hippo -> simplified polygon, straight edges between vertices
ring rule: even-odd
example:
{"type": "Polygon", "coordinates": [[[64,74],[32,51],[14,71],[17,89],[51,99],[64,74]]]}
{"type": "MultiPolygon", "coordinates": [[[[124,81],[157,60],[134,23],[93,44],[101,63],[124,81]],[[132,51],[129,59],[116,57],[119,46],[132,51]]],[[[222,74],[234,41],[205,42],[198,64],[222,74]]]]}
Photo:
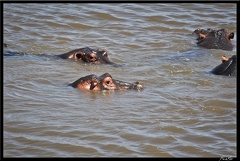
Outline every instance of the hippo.
{"type": "Polygon", "coordinates": [[[234,55],[230,58],[227,58],[227,57],[223,55],[222,58],[222,63],[214,68],[211,72],[212,73],[217,75],[232,76],[236,76],[237,74],[237,57],[238,56],[234,55]]]}
{"type": "Polygon", "coordinates": [[[68,85],[76,88],[77,88],[81,90],[91,90],[95,91],[108,90],[125,90],[129,89],[140,90],[138,91],[143,90],[144,87],[143,86],[140,82],[129,83],[122,81],[111,78],[113,77],[108,73],[104,73],[103,75],[97,76],[93,74],[88,75],[80,78],[74,82],[68,85]]]}
{"type": "Polygon", "coordinates": [[[232,40],[234,37],[234,33],[229,33],[224,29],[215,30],[210,28],[206,30],[202,29],[198,29],[193,32],[194,34],[198,36],[197,41],[198,39],[197,45],[208,49],[219,49],[226,50],[230,51],[233,50],[233,46],[231,38],[232,40]]]}
{"type": "Polygon", "coordinates": [[[111,64],[116,65],[116,64],[110,61],[108,57],[108,53],[104,50],[93,49],[88,47],[83,47],[85,48],[81,48],[70,51],[69,52],[58,55],[60,58],[65,59],[70,59],[75,61],[79,61],[87,63],[102,64],[111,64]]]}
{"type": "MultiPolygon", "coordinates": [[[[81,48],[70,51],[69,52],[58,55],[54,55],[54,57],[63,58],[61,59],[66,59],[83,62],[85,63],[100,64],[110,64],[116,67],[123,66],[119,64],[117,64],[109,60],[107,51],[103,50],[94,49],[87,47],[83,47],[85,48],[81,48]]],[[[23,55],[28,54],[23,52],[9,51],[5,51],[3,55],[6,56],[12,56],[23,55]]],[[[51,56],[46,54],[42,54],[38,56],[46,56],[50,57],[51,56]]],[[[6,47],[9,45],[4,43],[4,46],[6,47]]]]}

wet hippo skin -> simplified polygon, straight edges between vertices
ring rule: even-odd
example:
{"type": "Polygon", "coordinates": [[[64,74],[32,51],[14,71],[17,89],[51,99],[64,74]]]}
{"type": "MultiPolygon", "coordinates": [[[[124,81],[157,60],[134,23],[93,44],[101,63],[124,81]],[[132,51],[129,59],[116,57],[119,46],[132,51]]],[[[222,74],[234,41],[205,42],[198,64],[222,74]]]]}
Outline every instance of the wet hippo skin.
{"type": "Polygon", "coordinates": [[[125,90],[130,89],[139,90],[143,90],[143,86],[142,84],[138,82],[130,83],[114,79],[112,77],[109,73],[104,73],[103,75],[97,76],[93,74],[88,75],[80,78],[74,82],[70,84],[69,85],[75,88],[77,88],[81,90],[91,90],[95,91],[104,90],[125,90]]]}
{"type": "Polygon", "coordinates": [[[198,39],[197,45],[208,49],[219,49],[226,50],[230,51],[233,50],[233,46],[231,38],[232,40],[234,37],[234,33],[229,33],[224,29],[215,30],[211,29],[203,30],[205,29],[198,29],[194,31],[193,34],[198,36],[197,41],[198,39]]]}
{"type": "Polygon", "coordinates": [[[116,64],[112,62],[111,62],[108,57],[108,53],[104,50],[98,50],[87,47],[83,47],[85,48],[76,49],[63,54],[57,55],[61,58],[66,59],[70,59],[76,61],[81,61],[87,63],[104,64],[116,64]]]}
{"type": "Polygon", "coordinates": [[[222,58],[222,63],[214,68],[211,72],[214,74],[219,75],[232,76],[236,76],[237,74],[237,57],[238,56],[234,55],[230,58],[229,59],[224,56],[222,58]]]}

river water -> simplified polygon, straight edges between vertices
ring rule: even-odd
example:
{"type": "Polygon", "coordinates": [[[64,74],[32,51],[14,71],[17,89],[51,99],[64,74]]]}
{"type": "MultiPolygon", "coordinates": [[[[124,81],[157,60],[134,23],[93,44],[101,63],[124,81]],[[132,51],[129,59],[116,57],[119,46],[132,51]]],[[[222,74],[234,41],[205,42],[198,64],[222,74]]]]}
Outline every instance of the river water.
{"type": "Polygon", "coordinates": [[[141,3],[107,3],[103,4],[93,3],[3,3],[3,20],[4,42],[10,44],[5,50],[29,53],[24,55],[3,56],[3,157],[218,157],[236,157],[236,77],[219,76],[209,73],[213,68],[221,63],[221,55],[230,57],[236,53],[236,4],[232,3],[141,3]],[[127,82],[140,81],[146,88],[142,91],[108,91],[84,92],[67,85],[82,77],[91,74],[100,75],[109,72],[113,78],[127,82]],[[198,28],[212,28],[217,29],[224,28],[235,34],[233,51],[228,51],[212,49],[204,49],[196,45],[196,39],[191,33],[198,28]],[[110,60],[124,66],[114,67],[110,65],[93,65],[54,58],[54,55],[60,54],[82,47],[103,49],[108,51],[110,60]]]}

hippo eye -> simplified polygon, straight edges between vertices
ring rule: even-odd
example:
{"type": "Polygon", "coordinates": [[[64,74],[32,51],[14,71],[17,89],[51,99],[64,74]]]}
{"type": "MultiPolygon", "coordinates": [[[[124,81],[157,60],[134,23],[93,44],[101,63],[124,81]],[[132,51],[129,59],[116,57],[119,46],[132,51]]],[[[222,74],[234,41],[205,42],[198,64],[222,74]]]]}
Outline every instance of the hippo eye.
{"type": "Polygon", "coordinates": [[[110,83],[110,81],[106,81],[106,84],[109,85],[110,83]]]}

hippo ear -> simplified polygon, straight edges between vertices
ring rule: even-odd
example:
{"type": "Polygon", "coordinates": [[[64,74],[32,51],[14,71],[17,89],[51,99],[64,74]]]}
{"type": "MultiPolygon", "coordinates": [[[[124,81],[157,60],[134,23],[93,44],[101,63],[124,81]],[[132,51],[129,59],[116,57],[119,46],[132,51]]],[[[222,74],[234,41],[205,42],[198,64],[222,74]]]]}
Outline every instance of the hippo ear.
{"type": "Polygon", "coordinates": [[[233,32],[229,34],[228,37],[229,40],[234,38],[234,33],[233,32]]]}
{"type": "Polygon", "coordinates": [[[207,35],[205,34],[201,34],[200,32],[199,36],[200,40],[205,38],[207,35]]]}
{"type": "Polygon", "coordinates": [[[228,60],[228,58],[224,55],[222,55],[221,60],[222,58],[222,63],[228,60]]]}
{"type": "Polygon", "coordinates": [[[108,57],[108,54],[105,50],[104,53],[102,55],[106,57],[108,57]]]}

